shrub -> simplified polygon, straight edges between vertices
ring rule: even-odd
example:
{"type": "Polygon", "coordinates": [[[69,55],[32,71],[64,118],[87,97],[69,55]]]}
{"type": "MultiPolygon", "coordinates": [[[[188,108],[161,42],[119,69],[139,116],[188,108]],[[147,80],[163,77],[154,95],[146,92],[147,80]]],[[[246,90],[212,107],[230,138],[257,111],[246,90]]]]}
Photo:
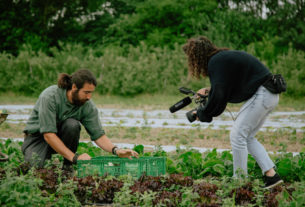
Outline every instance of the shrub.
{"type": "MultiPolygon", "coordinates": [[[[184,86],[196,90],[210,84],[208,79],[196,80],[191,81],[188,77],[187,60],[179,44],[175,44],[172,49],[168,47],[153,47],[149,46],[144,42],[137,46],[129,46],[123,47],[113,46],[105,48],[92,48],[83,46],[79,44],[60,44],[61,49],[55,48],[50,49],[51,57],[42,52],[34,52],[30,46],[25,46],[17,57],[4,53],[0,54],[0,91],[5,92],[9,91],[29,95],[37,95],[43,90],[50,85],[57,84],[57,78],[59,73],[72,73],[80,68],[89,68],[96,76],[99,84],[96,90],[98,93],[129,96],[137,95],[143,93],[178,93],[177,88],[184,86]]],[[[305,68],[303,67],[305,60],[305,53],[291,48],[285,54],[279,55],[276,47],[267,38],[261,42],[253,43],[247,48],[248,52],[256,56],[268,66],[273,73],[280,73],[285,77],[288,87],[287,91],[284,95],[296,98],[305,96],[305,89],[303,86],[305,82],[305,68]]]]}

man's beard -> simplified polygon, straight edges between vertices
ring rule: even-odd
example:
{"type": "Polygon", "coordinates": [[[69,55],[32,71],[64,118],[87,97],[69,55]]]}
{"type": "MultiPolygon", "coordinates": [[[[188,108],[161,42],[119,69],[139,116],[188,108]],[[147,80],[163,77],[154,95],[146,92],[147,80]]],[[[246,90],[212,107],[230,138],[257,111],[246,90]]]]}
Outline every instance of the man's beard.
{"type": "Polygon", "coordinates": [[[79,90],[75,90],[77,91],[72,92],[72,99],[73,105],[80,106],[84,105],[88,100],[88,99],[81,100],[79,97],[79,90]]]}

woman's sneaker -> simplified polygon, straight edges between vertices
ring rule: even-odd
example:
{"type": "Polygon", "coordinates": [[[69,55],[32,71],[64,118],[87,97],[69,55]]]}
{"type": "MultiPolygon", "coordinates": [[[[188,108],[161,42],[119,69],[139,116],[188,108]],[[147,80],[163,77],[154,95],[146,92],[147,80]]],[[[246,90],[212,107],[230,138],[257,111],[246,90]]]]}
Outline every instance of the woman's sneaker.
{"type": "Polygon", "coordinates": [[[283,181],[277,173],[275,175],[271,177],[267,176],[263,176],[263,179],[265,184],[264,189],[269,189],[274,187],[279,184],[283,182],[283,181]]]}

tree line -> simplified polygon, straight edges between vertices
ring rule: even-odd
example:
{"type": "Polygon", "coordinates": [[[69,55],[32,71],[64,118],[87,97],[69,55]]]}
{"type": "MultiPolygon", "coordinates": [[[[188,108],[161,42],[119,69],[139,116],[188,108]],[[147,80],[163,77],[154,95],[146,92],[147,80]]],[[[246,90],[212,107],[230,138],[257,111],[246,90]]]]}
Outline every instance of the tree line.
{"type": "Polygon", "coordinates": [[[52,84],[59,72],[66,72],[71,73],[80,67],[90,68],[104,85],[97,91],[104,93],[123,95],[136,95],[142,93],[171,92],[181,85],[190,85],[190,87],[201,87],[206,82],[191,82],[185,78],[187,74],[186,60],[181,48],[188,38],[204,35],[208,37],[218,46],[247,51],[256,56],[268,66],[273,73],[283,73],[288,83],[288,89],[286,95],[294,97],[303,97],[305,93],[304,85],[305,81],[305,0],[299,0],[188,0],[164,0],[160,1],[150,0],[56,0],[49,1],[30,0],[0,0],[0,81],[3,83],[15,79],[14,84],[0,85],[0,90],[18,92],[30,95],[39,93],[45,87],[52,84]]]}
{"type": "Polygon", "coordinates": [[[67,0],[63,1],[59,0],[46,1],[34,0],[1,0],[0,5],[0,38],[1,42],[0,51],[17,55],[23,44],[30,44],[36,51],[41,50],[47,52],[49,47],[59,46],[58,42],[75,42],[93,46],[117,44],[121,46],[132,44],[137,46],[142,40],[149,45],[158,46],[172,45],[176,43],[183,43],[188,38],[198,35],[209,35],[223,45],[233,46],[237,49],[245,48],[248,44],[266,39],[271,39],[280,51],[287,50],[289,42],[298,50],[305,50],[305,0],[299,0],[216,0],[165,0],[161,1],[147,0],[67,0]]]}

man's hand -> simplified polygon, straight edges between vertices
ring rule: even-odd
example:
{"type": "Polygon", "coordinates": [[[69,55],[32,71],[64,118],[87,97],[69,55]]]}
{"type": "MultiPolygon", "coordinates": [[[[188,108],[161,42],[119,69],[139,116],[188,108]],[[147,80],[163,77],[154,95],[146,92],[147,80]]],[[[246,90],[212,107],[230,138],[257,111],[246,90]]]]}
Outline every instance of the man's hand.
{"type": "MultiPolygon", "coordinates": [[[[101,148],[108,152],[112,152],[112,150],[114,146],[107,136],[105,135],[102,136],[96,140],[95,141],[96,144],[101,148]]],[[[130,149],[117,149],[116,152],[117,156],[124,158],[129,158],[130,160],[132,156],[139,158],[138,157],[138,153],[130,149]]]]}
{"type": "Polygon", "coordinates": [[[126,158],[133,159],[131,158],[132,156],[137,158],[139,157],[138,153],[130,149],[117,149],[116,153],[119,157],[124,158],[126,158]]]}
{"type": "Polygon", "coordinates": [[[82,153],[84,154],[79,155],[77,160],[91,160],[90,154],[89,156],[87,153],[82,153]]]}

